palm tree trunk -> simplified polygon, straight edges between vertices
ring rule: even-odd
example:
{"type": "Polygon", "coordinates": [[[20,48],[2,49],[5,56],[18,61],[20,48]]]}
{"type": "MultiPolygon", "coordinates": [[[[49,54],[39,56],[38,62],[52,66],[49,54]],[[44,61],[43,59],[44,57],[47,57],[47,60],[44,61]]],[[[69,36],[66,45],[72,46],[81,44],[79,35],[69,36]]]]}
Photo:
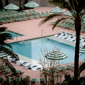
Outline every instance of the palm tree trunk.
{"type": "Polygon", "coordinates": [[[0,10],[2,10],[3,9],[2,0],[0,0],[0,10]]]}
{"type": "Polygon", "coordinates": [[[74,78],[76,85],[79,85],[78,80],[78,71],[79,59],[79,48],[80,40],[80,36],[81,24],[81,20],[79,16],[77,16],[77,18],[75,20],[75,25],[76,35],[76,39],[75,52],[75,57],[74,62],[75,60],[74,66],[75,64],[74,69],[74,78]]]}
{"type": "Polygon", "coordinates": [[[5,0],[5,4],[8,5],[9,4],[9,0],[5,0]]]}
{"type": "Polygon", "coordinates": [[[25,0],[25,5],[28,1],[29,0],[25,0]]]}
{"type": "Polygon", "coordinates": [[[19,0],[19,8],[20,12],[22,9],[21,4],[21,0],[19,0]]]}

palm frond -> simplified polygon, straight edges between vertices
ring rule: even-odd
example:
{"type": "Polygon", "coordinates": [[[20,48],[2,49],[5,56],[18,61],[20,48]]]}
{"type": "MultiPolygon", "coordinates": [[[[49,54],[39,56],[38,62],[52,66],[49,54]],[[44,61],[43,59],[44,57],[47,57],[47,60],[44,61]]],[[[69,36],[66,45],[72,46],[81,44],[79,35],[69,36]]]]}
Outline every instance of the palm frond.
{"type": "Polygon", "coordinates": [[[8,61],[7,59],[3,59],[4,63],[6,63],[6,65],[10,68],[14,75],[15,76],[17,76],[16,71],[16,70],[13,65],[9,62],[8,61]]]}
{"type": "Polygon", "coordinates": [[[60,18],[62,19],[58,19],[57,22],[56,20],[52,28],[53,31],[54,29],[58,23],[68,18],[60,18]]]}
{"type": "Polygon", "coordinates": [[[85,63],[83,63],[80,67],[78,73],[79,76],[80,74],[84,69],[85,71],[85,63]]]}
{"type": "Polygon", "coordinates": [[[2,51],[11,56],[11,57],[17,59],[15,60],[19,60],[19,59],[18,55],[11,50],[5,47],[1,46],[0,47],[0,52],[2,52],[2,51]]]}
{"type": "Polygon", "coordinates": [[[40,22],[38,25],[39,25],[39,26],[52,19],[55,17],[64,15],[62,14],[56,13],[58,14],[52,14],[48,16],[44,19],[41,21],[40,22]]]}
{"type": "Polygon", "coordinates": [[[0,32],[2,32],[6,31],[7,27],[0,27],[0,32]]]}
{"type": "Polygon", "coordinates": [[[2,38],[4,40],[9,39],[13,39],[11,34],[9,33],[0,33],[0,38],[2,38]]]}

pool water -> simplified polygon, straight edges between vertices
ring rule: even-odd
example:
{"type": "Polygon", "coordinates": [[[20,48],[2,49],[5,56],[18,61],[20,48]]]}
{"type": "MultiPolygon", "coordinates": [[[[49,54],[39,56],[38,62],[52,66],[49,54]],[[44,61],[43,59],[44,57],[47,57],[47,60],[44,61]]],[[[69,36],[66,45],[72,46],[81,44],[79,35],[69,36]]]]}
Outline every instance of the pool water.
{"type": "MultiPolygon", "coordinates": [[[[75,47],[62,43],[56,41],[46,38],[42,38],[40,39],[29,40],[22,42],[17,42],[9,44],[13,47],[13,51],[17,53],[30,58],[35,60],[39,61],[40,57],[42,57],[41,49],[44,53],[44,49],[48,48],[46,49],[50,50],[49,49],[51,50],[55,48],[59,49],[59,50],[64,53],[69,57],[63,60],[60,60],[60,64],[71,63],[69,62],[74,62],[74,59],[75,47]]],[[[85,54],[82,54],[79,58],[79,60],[83,60],[85,56],[85,54]]]]}
{"type": "Polygon", "coordinates": [[[23,36],[24,35],[11,31],[6,31],[3,33],[8,33],[12,35],[13,39],[15,37],[23,36]]]}

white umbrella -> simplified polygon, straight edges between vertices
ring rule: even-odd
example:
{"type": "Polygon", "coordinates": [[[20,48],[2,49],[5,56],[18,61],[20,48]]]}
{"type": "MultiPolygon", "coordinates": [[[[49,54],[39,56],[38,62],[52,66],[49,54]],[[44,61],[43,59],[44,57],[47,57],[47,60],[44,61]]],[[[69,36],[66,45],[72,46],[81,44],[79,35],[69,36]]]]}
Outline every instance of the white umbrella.
{"type": "Polygon", "coordinates": [[[26,2],[25,7],[33,8],[38,7],[40,7],[38,6],[40,5],[35,2],[32,1],[27,3],[26,2]]]}
{"type": "Polygon", "coordinates": [[[62,60],[68,57],[67,55],[57,50],[50,52],[45,55],[46,58],[50,60],[62,60]]]}
{"type": "Polygon", "coordinates": [[[49,11],[52,13],[61,13],[65,12],[65,10],[60,8],[61,7],[56,7],[51,10],[49,11]]]}
{"type": "Polygon", "coordinates": [[[19,7],[11,3],[12,4],[8,4],[8,5],[4,7],[4,9],[13,10],[18,10],[19,8],[19,7]]]}

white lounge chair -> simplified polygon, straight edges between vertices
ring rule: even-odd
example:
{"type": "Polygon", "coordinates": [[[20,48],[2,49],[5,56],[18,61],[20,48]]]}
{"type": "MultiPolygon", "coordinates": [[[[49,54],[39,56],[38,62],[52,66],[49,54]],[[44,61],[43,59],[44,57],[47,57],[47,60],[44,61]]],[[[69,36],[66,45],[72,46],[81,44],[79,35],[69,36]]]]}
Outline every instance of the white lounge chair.
{"type": "Polygon", "coordinates": [[[33,67],[32,70],[37,71],[37,70],[41,70],[43,68],[39,67],[33,67]]]}
{"type": "Polygon", "coordinates": [[[17,62],[16,60],[16,65],[24,65],[22,64],[26,61],[21,60],[18,60],[17,62]]]}
{"type": "Polygon", "coordinates": [[[57,37],[61,35],[63,31],[61,30],[60,29],[60,33],[54,35],[54,37],[57,37]]]}
{"type": "Polygon", "coordinates": [[[72,42],[76,41],[76,35],[75,34],[71,35],[74,37],[69,40],[72,42]]]}
{"type": "Polygon", "coordinates": [[[64,39],[67,38],[69,34],[66,32],[65,32],[64,36],[60,39],[64,39]]]}
{"type": "Polygon", "coordinates": [[[31,64],[32,63],[27,63],[22,66],[27,69],[28,69],[31,64]]]}
{"type": "Polygon", "coordinates": [[[56,38],[60,38],[64,36],[65,32],[64,33],[62,30],[61,35],[60,35],[56,38]]]}
{"type": "Polygon", "coordinates": [[[31,64],[29,67],[32,69],[32,68],[37,67],[39,66],[31,64]]]}
{"type": "Polygon", "coordinates": [[[67,38],[64,40],[70,40],[72,36],[72,34],[69,34],[67,38]]]}
{"type": "Polygon", "coordinates": [[[82,35],[80,38],[80,43],[83,43],[85,40],[85,39],[82,35]]]}
{"type": "Polygon", "coordinates": [[[81,45],[81,46],[85,46],[85,42],[84,41],[81,45]]]}

